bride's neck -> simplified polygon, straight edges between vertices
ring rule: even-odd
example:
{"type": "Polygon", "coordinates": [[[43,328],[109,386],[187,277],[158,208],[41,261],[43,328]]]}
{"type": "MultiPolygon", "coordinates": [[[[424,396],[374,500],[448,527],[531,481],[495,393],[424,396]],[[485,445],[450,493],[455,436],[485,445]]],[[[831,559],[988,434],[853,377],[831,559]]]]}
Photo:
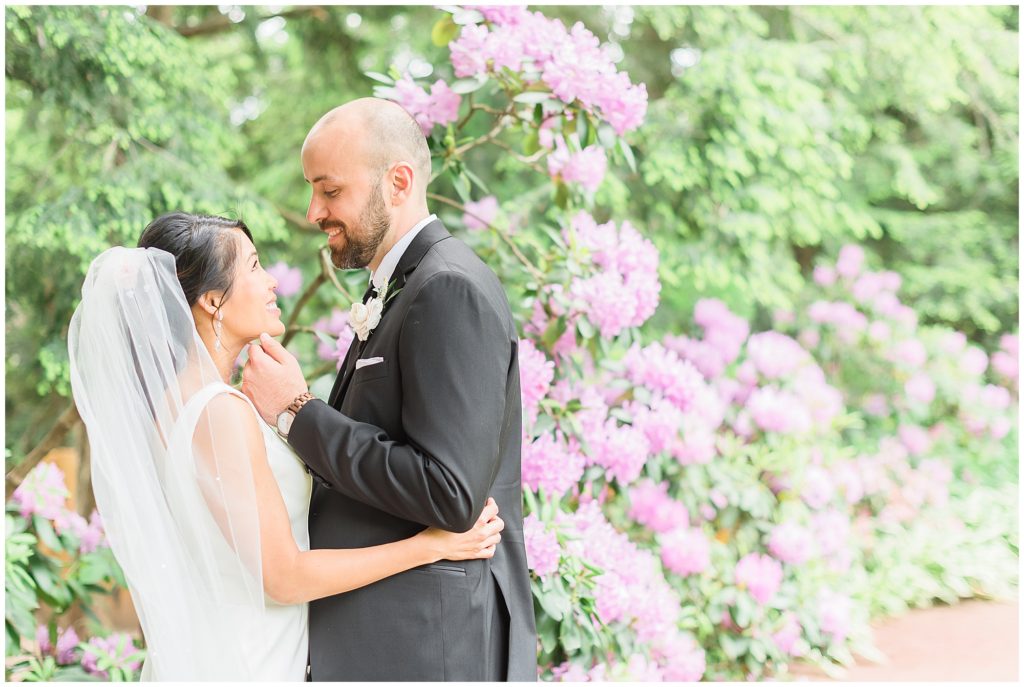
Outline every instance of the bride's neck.
{"type": "Polygon", "coordinates": [[[216,338],[212,331],[204,331],[201,327],[198,332],[221,378],[226,384],[230,384],[234,364],[242,350],[245,343],[223,342],[219,349],[216,344],[216,338]]]}

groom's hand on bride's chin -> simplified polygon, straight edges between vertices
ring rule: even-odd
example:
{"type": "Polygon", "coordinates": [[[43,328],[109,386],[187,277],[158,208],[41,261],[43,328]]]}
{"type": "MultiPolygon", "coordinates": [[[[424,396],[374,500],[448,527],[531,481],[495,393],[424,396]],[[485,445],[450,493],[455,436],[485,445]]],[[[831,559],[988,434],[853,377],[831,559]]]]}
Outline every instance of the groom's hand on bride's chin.
{"type": "Polygon", "coordinates": [[[259,342],[250,344],[248,361],[243,369],[242,391],[253,403],[263,419],[273,426],[277,421],[277,417],[300,395],[309,390],[296,358],[277,341],[264,332],[259,342]]]}

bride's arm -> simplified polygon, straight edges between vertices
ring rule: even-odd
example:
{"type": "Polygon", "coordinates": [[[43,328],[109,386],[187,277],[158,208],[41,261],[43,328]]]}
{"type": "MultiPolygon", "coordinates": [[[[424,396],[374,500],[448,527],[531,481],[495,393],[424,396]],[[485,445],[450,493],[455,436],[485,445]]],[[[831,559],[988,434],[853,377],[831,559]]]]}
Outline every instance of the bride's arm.
{"type": "Polygon", "coordinates": [[[215,399],[208,407],[214,427],[235,427],[243,441],[225,449],[236,451],[235,460],[244,461],[247,454],[255,488],[259,522],[263,588],[270,597],[280,603],[300,603],[353,590],[406,570],[443,559],[456,560],[492,557],[504,524],[497,515],[497,507],[491,499],[474,527],[466,533],[456,534],[430,528],[410,538],[382,545],[357,549],[321,549],[302,552],[295,543],[283,498],[267,459],[263,437],[255,414],[246,401],[230,394],[215,399]]]}

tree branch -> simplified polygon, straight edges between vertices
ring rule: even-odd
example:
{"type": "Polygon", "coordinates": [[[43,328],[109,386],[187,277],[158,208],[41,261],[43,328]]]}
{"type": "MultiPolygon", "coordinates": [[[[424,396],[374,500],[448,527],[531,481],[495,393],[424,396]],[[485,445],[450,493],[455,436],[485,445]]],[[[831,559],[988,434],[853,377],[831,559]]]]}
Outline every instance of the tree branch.
{"type": "Polygon", "coordinates": [[[509,246],[513,253],[539,283],[544,283],[544,276],[542,272],[529,261],[507,234],[505,231],[488,222],[483,218],[470,211],[463,205],[454,200],[432,192],[428,192],[427,197],[457,209],[477,219],[493,231],[509,246]]]}
{"type": "Polygon", "coordinates": [[[296,212],[287,209],[279,205],[275,205],[275,208],[282,217],[291,225],[304,232],[311,233],[318,232],[319,228],[315,223],[311,223],[302,215],[296,212]]]}
{"type": "Polygon", "coordinates": [[[50,451],[58,446],[70,430],[81,421],[76,405],[72,402],[59,418],[51,429],[38,445],[15,467],[6,473],[6,498],[9,500],[14,490],[25,478],[29,473],[50,451]]]}
{"type": "MultiPolygon", "coordinates": [[[[221,14],[210,17],[196,26],[177,26],[173,27],[179,34],[187,38],[214,34],[226,31],[237,25],[225,15],[221,14]]],[[[292,18],[309,14],[320,20],[326,19],[328,13],[322,6],[300,6],[282,12],[259,17],[261,21],[275,17],[292,18]]]]}

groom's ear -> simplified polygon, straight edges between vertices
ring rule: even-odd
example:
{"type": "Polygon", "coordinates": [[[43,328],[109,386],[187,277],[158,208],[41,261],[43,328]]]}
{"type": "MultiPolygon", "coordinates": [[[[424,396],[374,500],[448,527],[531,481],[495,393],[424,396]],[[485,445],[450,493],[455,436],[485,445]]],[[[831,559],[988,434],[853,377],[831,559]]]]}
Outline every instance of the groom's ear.
{"type": "Polygon", "coordinates": [[[397,206],[402,204],[408,200],[412,194],[415,178],[414,170],[411,164],[404,160],[398,162],[391,170],[389,178],[392,184],[392,206],[397,206]]]}

